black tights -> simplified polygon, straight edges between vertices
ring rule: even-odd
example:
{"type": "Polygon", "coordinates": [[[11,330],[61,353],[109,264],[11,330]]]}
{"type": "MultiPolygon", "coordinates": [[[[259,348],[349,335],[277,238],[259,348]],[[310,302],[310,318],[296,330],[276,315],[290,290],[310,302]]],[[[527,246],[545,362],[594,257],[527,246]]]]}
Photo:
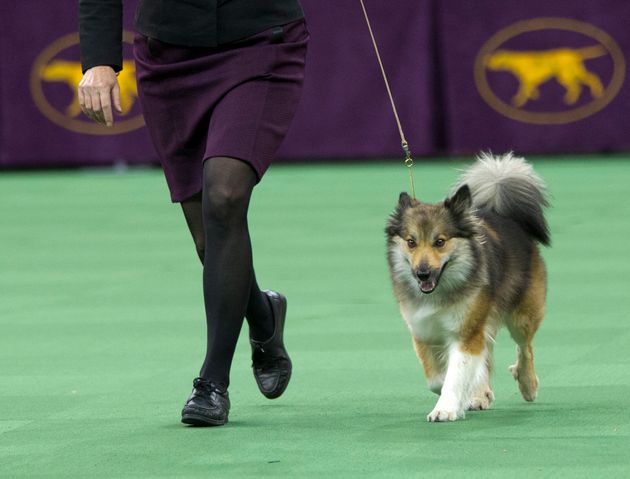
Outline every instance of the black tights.
{"type": "Polygon", "coordinates": [[[256,183],[256,175],[249,165],[233,158],[215,157],[205,161],[202,193],[182,202],[182,208],[199,256],[203,264],[203,286],[207,328],[207,347],[205,359],[199,375],[204,378],[228,386],[230,367],[244,316],[247,317],[251,336],[258,340],[265,340],[273,334],[273,323],[269,302],[257,285],[252,260],[252,253],[247,221],[247,213],[252,190],[256,183]]]}

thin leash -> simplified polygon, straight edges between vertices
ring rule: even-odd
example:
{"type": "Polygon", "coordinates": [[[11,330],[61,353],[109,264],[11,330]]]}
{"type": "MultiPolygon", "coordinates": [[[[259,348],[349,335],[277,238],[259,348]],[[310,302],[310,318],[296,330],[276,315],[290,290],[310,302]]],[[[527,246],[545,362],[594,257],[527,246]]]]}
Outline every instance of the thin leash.
{"type": "Polygon", "coordinates": [[[404,134],[393,97],[385,70],[381,58],[377,43],[374,36],[368,14],[364,4],[363,0],[359,0],[362,8],[365,19],[374,48],[375,53],[381,70],[382,75],[389,98],[398,129],[401,141],[401,145],[405,156],[404,163],[408,170],[412,197],[416,199],[414,180],[412,168],[414,164],[408,144],[404,134]]]}

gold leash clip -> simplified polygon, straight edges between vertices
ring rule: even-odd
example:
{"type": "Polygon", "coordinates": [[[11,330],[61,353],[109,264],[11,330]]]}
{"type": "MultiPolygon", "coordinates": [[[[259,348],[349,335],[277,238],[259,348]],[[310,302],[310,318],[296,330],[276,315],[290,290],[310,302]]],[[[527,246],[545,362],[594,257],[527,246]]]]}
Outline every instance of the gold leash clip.
{"type": "Polygon", "coordinates": [[[409,150],[408,143],[404,139],[401,144],[402,144],[402,148],[405,154],[405,158],[404,163],[407,168],[408,168],[409,174],[411,191],[413,199],[416,199],[414,180],[413,175],[412,168],[414,164],[410,149],[409,150]]]}

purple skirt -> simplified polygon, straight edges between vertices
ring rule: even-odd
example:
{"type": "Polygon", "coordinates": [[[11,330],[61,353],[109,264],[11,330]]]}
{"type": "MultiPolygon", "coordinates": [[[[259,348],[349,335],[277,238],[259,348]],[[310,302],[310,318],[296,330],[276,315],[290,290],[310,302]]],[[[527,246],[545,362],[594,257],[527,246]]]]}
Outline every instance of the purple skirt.
{"type": "Polygon", "coordinates": [[[203,164],[205,159],[220,156],[234,157],[247,163],[255,170],[259,181],[267,169],[288,130],[300,99],[304,77],[305,57],[309,36],[304,19],[279,27],[273,28],[237,42],[215,48],[177,46],[161,42],[138,34],[135,39],[134,49],[139,96],[147,127],[163,168],[173,202],[179,202],[201,192],[203,164]]]}

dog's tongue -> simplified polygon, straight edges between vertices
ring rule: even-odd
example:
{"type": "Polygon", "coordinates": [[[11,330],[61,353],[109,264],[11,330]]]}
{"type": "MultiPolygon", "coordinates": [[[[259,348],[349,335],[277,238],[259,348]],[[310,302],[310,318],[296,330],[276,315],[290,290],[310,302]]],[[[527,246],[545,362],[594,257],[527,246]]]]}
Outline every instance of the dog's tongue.
{"type": "Polygon", "coordinates": [[[429,293],[433,291],[434,290],[436,285],[435,281],[424,281],[420,282],[420,287],[421,291],[425,293],[429,293]]]}

